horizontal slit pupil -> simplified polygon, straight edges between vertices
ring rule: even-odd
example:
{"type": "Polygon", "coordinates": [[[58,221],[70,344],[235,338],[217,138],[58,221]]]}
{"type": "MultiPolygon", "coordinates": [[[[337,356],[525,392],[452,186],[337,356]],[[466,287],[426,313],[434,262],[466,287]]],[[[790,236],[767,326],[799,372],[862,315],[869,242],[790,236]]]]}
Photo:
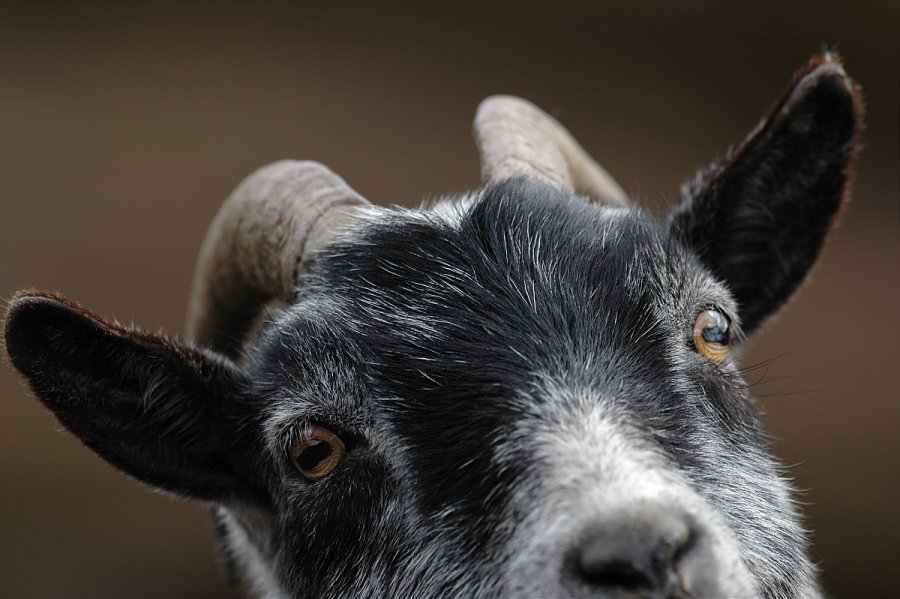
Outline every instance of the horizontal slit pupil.
{"type": "Polygon", "coordinates": [[[717,326],[708,326],[703,329],[702,336],[705,341],[724,345],[727,344],[728,338],[727,329],[717,326]]]}
{"type": "Polygon", "coordinates": [[[300,454],[297,459],[300,468],[308,471],[312,471],[331,455],[332,449],[330,445],[324,441],[317,440],[311,442],[300,454]]]}

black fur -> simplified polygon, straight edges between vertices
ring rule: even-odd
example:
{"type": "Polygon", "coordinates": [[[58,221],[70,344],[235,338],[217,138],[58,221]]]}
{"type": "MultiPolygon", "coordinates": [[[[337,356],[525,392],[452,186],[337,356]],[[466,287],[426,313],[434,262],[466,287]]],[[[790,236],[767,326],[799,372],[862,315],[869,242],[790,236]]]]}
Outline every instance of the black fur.
{"type": "MultiPolygon", "coordinates": [[[[517,421],[540,406],[522,401],[523,390],[538,392],[535,376],[547,374],[605,395],[622,386],[630,390],[617,405],[637,435],[651,439],[678,469],[693,473],[700,480],[766,453],[756,412],[740,378],[707,364],[690,346],[692,318],[702,306],[678,295],[691,289],[690,277],[712,279],[664,224],[639,211],[616,216],[615,232],[605,236],[597,234],[609,226],[609,211],[541,184],[513,181],[484,190],[471,213],[453,228],[397,217],[323,253],[303,280],[304,300],[270,324],[250,362],[258,368],[249,379],[272,380],[279,394],[303,396],[319,394],[305,417],[352,437],[365,438],[373,422],[389,422],[397,445],[407,448],[413,475],[405,481],[366,447],[342,474],[323,484],[304,487],[290,513],[297,521],[283,522],[278,528],[311,527],[308,536],[291,539],[294,549],[283,557],[300,575],[293,581],[299,593],[325,571],[368,551],[364,538],[376,543],[379,531],[357,530],[357,519],[341,524],[343,514],[375,509],[392,495],[411,495],[426,519],[436,521],[457,552],[486,569],[507,539],[502,524],[509,516],[506,495],[519,485],[531,458],[524,452],[516,463],[499,465],[492,458],[494,446],[508,440],[517,421]],[[334,380],[327,387],[303,374],[320,370],[325,362],[357,381],[338,384],[346,411],[335,410],[334,380]],[[729,460],[703,460],[701,428],[735,449],[729,460]],[[342,298],[322,313],[319,298],[342,298]],[[685,305],[683,312],[661,308],[660,304],[685,305]],[[360,388],[366,391],[363,399],[346,400],[360,388]],[[316,544],[323,535],[330,539],[327,545],[316,544]]],[[[384,549],[396,560],[404,559],[403,544],[384,549]]],[[[793,544],[798,540],[772,537],[769,542],[793,544]]]]}
{"type": "Polygon", "coordinates": [[[243,560],[265,591],[309,597],[384,596],[494,596],[529,588],[534,595],[562,593],[559,570],[541,579],[540,567],[562,563],[574,539],[553,537],[555,529],[535,529],[539,542],[564,544],[559,553],[540,554],[531,571],[514,570],[521,524],[543,509],[553,458],[526,431],[540,430],[540,422],[595,417],[615,425],[616,448],[632,447],[645,466],[632,476],[669,477],[684,503],[709,520],[692,524],[696,545],[730,554],[712,563],[696,594],[749,587],[730,578],[750,577],[756,594],[770,598],[818,593],[804,538],[776,463],[769,457],[757,410],[733,358],[719,364],[700,356],[691,340],[696,314],[712,307],[729,317],[735,340],[752,331],[791,296],[810,268],[844,198],[861,119],[860,96],[833,58],[826,55],[802,70],[771,116],[733,153],[686,185],[682,203],[661,220],[638,209],[607,208],[541,183],[511,179],[468,195],[457,213],[379,209],[318,253],[302,280],[297,302],[273,314],[239,356],[227,356],[104,321],[66,298],[33,291],[12,301],[5,328],[7,352],[36,395],[82,441],[117,468],[156,487],[219,506],[218,526],[231,560],[243,560]],[[311,483],[292,466],[290,442],[314,425],[326,426],[345,440],[348,455],[329,476],[311,483]]]}
{"type": "Polygon", "coordinates": [[[685,190],[684,203],[671,214],[673,225],[717,276],[726,282],[738,301],[743,325],[749,333],[788,299],[805,277],[818,254],[848,191],[853,159],[859,148],[862,114],[860,93],[836,62],[828,55],[815,59],[796,76],[782,100],[775,105],[770,116],[730,156],[701,173],[685,190]]]}
{"type": "Polygon", "coordinates": [[[227,360],[156,335],[127,329],[108,322],[61,296],[36,292],[21,294],[13,301],[6,320],[6,347],[14,366],[26,376],[35,394],[79,439],[113,465],[139,479],[170,492],[197,499],[223,501],[238,498],[258,498],[258,489],[247,480],[245,471],[254,469],[243,456],[253,455],[252,442],[238,434],[245,415],[235,403],[241,373],[227,360]]]}

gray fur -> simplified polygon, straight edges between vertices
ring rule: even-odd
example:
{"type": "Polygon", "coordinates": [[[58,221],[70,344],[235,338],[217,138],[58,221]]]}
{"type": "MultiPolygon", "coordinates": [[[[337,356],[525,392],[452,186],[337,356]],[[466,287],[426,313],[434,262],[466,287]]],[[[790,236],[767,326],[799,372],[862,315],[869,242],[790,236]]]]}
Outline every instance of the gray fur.
{"type": "Polygon", "coordinates": [[[59,295],[26,291],[12,302],[6,323],[6,345],[12,362],[61,422],[111,464],[151,485],[213,506],[225,554],[250,593],[262,597],[660,597],[722,597],[809,598],[821,595],[800,517],[779,463],[770,454],[759,411],[739,368],[740,345],[791,296],[810,268],[844,199],[861,116],[860,97],[830,54],[813,61],[797,78],[776,110],[736,151],[694,179],[671,214],[659,219],[635,207],[609,207],[531,177],[492,181],[484,188],[414,209],[367,207],[359,210],[307,260],[292,303],[271,310],[235,356],[112,324],[59,295]],[[348,450],[336,467],[318,479],[292,461],[291,450],[320,426],[341,437],[348,450]],[[698,315],[713,309],[728,321],[733,352],[720,361],[702,352],[694,330],[698,315]]]}

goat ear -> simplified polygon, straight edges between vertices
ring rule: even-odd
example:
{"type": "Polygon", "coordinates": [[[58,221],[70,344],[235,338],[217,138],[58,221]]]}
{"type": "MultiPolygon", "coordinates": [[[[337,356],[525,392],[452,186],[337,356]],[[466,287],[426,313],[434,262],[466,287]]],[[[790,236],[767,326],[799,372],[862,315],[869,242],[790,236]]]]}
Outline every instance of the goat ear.
{"type": "Polygon", "coordinates": [[[37,292],[18,295],[11,303],[5,325],[6,349],[15,368],[24,375],[35,395],[87,446],[114,466],[149,484],[188,498],[222,501],[253,493],[234,460],[240,442],[229,424],[229,410],[233,410],[239,374],[227,361],[157,335],[127,329],[105,321],[64,297],[37,292]]]}
{"type": "Polygon", "coordinates": [[[738,301],[744,331],[753,331],[792,295],[815,261],[835,217],[848,194],[852,163],[857,153],[863,110],[860,93],[834,55],[827,54],[817,57],[796,74],[785,95],[753,133],[728,158],[702,172],[684,189],[682,202],[669,214],[673,233],[687,243],[714,274],[726,283],[738,301]]]}

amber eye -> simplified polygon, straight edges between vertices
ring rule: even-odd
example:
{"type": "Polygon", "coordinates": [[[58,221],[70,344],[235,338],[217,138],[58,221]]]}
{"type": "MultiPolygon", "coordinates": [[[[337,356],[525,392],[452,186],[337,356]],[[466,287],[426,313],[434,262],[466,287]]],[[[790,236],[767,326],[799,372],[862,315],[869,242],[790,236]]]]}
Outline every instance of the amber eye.
{"type": "Polygon", "coordinates": [[[290,452],[293,462],[303,476],[310,480],[317,480],[331,473],[337,466],[346,454],[346,447],[343,441],[331,431],[321,426],[315,425],[308,436],[299,437],[293,441],[290,452]]]}
{"type": "Polygon", "coordinates": [[[712,309],[705,309],[698,314],[693,329],[693,340],[696,350],[703,356],[717,363],[722,363],[728,357],[730,350],[730,336],[728,319],[719,311],[712,309]]]}

